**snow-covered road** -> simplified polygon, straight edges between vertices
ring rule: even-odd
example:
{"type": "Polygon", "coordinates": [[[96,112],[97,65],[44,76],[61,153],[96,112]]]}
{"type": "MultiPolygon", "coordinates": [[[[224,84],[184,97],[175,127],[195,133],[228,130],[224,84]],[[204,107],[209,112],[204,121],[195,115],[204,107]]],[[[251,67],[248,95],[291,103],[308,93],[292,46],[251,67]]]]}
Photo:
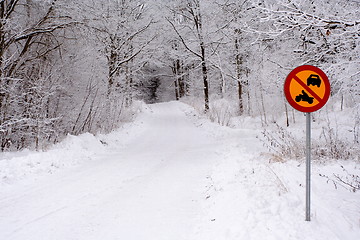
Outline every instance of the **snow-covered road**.
{"type": "Polygon", "coordinates": [[[252,122],[248,128],[236,129],[221,127],[197,116],[192,108],[178,101],[145,106],[135,121],[108,135],[93,136],[89,134],[69,137],[48,151],[39,153],[26,151],[12,154],[3,153],[0,157],[0,240],[191,240],[355,240],[360,236],[360,195],[335,180],[335,174],[346,179],[360,174],[358,163],[337,161],[313,165],[312,200],[312,222],[304,222],[305,168],[303,162],[284,159],[268,154],[260,154],[266,150],[256,137],[260,132],[252,122]]]}
{"type": "Polygon", "coordinates": [[[99,156],[89,164],[82,165],[35,182],[31,185],[21,186],[10,191],[7,196],[2,196],[0,200],[0,231],[1,239],[19,239],[23,240],[78,239],[151,239],[162,240],[188,239],[201,208],[199,203],[210,170],[217,155],[216,150],[218,143],[206,135],[187,119],[179,107],[170,107],[166,104],[159,104],[151,107],[151,111],[144,115],[141,121],[142,129],[138,135],[119,149],[114,148],[110,151],[99,156]]]}

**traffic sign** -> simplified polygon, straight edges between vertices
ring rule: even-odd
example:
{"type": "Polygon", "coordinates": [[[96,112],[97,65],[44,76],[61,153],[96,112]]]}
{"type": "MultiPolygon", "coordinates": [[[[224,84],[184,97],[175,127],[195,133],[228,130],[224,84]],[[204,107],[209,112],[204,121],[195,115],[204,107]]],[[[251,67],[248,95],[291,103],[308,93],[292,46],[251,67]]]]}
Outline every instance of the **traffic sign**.
{"type": "Polygon", "coordinates": [[[304,112],[313,112],[318,110],[324,106],[329,98],[330,94],[330,84],[328,78],[324,72],[320,69],[314,66],[308,65],[304,65],[296,68],[290,72],[285,81],[284,88],[285,95],[287,100],[292,107],[299,111],[304,112]]]}
{"type": "Polygon", "coordinates": [[[311,169],[311,112],[317,111],[325,105],[330,95],[330,83],[325,73],[320,69],[316,67],[308,65],[304,65],[296,68],[290,72],[285,81],[284,88],[285,95],[287,100],[295,109],[306,113],[306,216],[305,220],[310,222],[310,201],[311,169]]]}

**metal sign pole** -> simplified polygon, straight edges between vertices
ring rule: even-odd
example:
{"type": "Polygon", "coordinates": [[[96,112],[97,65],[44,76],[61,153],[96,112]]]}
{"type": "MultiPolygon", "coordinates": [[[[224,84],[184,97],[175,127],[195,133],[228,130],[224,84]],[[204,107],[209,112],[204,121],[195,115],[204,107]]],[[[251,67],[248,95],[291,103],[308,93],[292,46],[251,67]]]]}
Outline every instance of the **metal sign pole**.
{"type": "Polygon", "coordinates": [[[310,112],[307,112],[306,115],[306,219],[304,220],[309,221],[310,221],[310,192],[311,172],[311,116],[310,112]]]}

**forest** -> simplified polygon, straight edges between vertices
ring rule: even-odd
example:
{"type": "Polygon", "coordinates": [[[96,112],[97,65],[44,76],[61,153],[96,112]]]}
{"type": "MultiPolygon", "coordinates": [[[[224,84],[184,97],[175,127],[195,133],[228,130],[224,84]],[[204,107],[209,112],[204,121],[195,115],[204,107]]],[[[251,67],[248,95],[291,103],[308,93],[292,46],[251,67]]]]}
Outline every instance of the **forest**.
{"type": "Polygon", "coordinates": [[[360,1],[355,0],[139,0],[0,0],[0,141],[1,151],[17,151],[25,148],[40,150],[60,141],[69,134],[76,135],[88,132],[93,134],[111,132],[136,114],[138,101],[149,103],[178,100],[191,104],[208,117],[222,125],[229,125],[231,117],[245,117],[258,118],[265,129],[270,125],[277,126],[276,132],[263,131],[269,147],[284,152],[288,151],[279,143],[291,144],[292,139],[286,129],[297,122],[296,112],[285,100],[283,90],[284,80],[290,71],[299,65],[314,65],[326,72],[331,84],[331,97],[325,108],[313,114],[313,121],[317,121],[321,116],[327,116],[328,122],[322,133],[332,155],[342,153],[343,159],[355,149],[359,150],[360,120],[360,1]],[[341,125],[328,120],[346,116],[346,134],[342,134],[341,125]]]}

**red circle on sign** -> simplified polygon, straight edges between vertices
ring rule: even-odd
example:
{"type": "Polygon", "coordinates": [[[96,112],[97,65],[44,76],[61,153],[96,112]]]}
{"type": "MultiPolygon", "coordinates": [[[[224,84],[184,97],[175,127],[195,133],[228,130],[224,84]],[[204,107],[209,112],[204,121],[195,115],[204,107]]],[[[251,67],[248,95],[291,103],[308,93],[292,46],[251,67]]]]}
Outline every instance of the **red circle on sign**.
{"type": "MultiPolygon", "coordinates": [[[[314,66],[308,65],[303,65],[298,67],[291,71],[289,75],[287,77],[284,84],[284,92],[287,100],[292,107],[299,111],[304,112],[313,112],[318,110],[324,106],[328,100],[330,95],[330,84],[328,78],[324,72],[320,69],[314,66]],[[314,106],[306,107],[299,105],[291,95],[290,90],[290,85],[292,81],[295,81],[295,78],[299,78],[295,75],[303,71],[310,71],[314,72],[320,76],[325,86],[325,91],[324,96],[319,99],[319,103],[314,106]]],[[[307,90],[306,87],[305,90],[307,90]]]]}

